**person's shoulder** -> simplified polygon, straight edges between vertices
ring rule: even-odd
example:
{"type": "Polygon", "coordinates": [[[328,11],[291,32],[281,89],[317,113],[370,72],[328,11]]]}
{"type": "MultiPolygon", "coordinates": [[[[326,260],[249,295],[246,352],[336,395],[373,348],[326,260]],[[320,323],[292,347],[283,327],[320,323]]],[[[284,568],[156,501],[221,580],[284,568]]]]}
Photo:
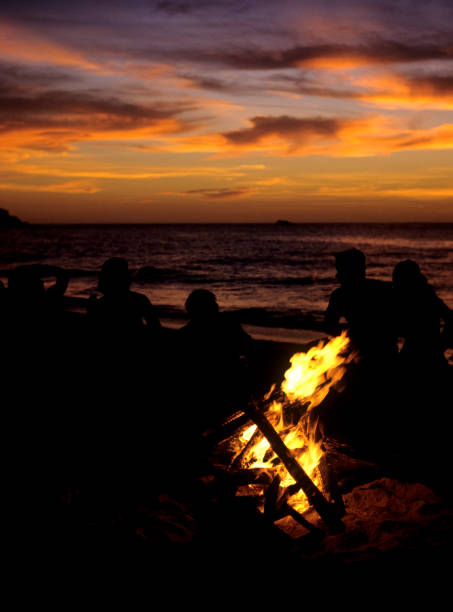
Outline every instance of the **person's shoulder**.
{"type": "Polygon", "coordinates": [[[252,339],[250,335],[246,332],[237,318],[233,313],[220,313],[219,318],[220,325],[224,333],[226,333],[232,337],[239,336],[243,338],[248,338],[252,339]]]}
{"type": "Polygon", "coordinates": [[[347,293],[343,287],[336,287],[338,288],[334,289],[330,295],[329,299],[329,303],[330,305],[334,305],[342,302],[345,298],[347,293]]]}
{"type": "Polygon", "coordinates": [[[139,305],[145,305],[143,306],[151,305],[151,303],[148,297],[144,294],[137,292],[129,291],[129,300],[133,303],[139,305]]]}

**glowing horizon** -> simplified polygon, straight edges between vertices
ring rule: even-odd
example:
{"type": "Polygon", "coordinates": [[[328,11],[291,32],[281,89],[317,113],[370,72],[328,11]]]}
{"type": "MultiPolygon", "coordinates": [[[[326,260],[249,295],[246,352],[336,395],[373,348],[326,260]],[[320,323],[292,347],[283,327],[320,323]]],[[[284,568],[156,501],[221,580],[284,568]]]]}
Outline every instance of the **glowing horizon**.
{"type": "Polygon", "coordinates": [[[453,5],[447,0],[425,3],[413,1],[410,13],[390,0],[347,0],[343,3],[285,0],[279,4],[278,15],[272,2],[248,3],[230,0],[217,4],[203,0],[100,2],[81,1],[75,6],[64,6],[51,0],[4,2],[0,11],[0,121],[2,133],[0,187],[3,208],[31,223],[72,223],[273,222],[281,217],[294,222],[453,222],[453,5]]]}

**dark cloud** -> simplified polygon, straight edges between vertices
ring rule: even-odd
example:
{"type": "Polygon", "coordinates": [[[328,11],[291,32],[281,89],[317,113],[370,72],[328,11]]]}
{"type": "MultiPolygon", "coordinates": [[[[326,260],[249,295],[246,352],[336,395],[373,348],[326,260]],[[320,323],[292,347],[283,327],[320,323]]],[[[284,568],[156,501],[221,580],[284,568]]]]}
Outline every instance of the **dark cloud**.
{"type": "Polygon", "coordinates": [[[413,91],[418,91],[421,93],[427,92],[441,96],[453,94],[453,75],[424,75],[422,76],[409,76],[407,79],[407,83],[413,91]]]}
{"type": "Polygon", "coordinates": [[[342,120],[318,117],[310,118],[299,118],[288,116],[257,116],[250,119],[251,127],[223,133],[223,135],[231,144],[238,145],[245,145],[257,142],[267,136],[278,136],[287,139],[296,136],[299,138],[307,137],[311,135],[331,136],[335,136],[338,131],[347,121],[342,120]]]}
{"type": "Polygon", "coordinates": [[[207,199],[224,199],[238,197],[249,194],[250,190],[246,188],[242,188],[232,189],[227,188],[211,189],[206,188],[204,189],[199,189],[189,190],[184,192],[185,195],[199,195],[207,199]]]}
{"type": "Polygon", "coordinates": [[[285,74],[275,75],[269,80],[268,89],[272,89],[295,94],[335,98],[348,98],[355,99],[360,97],[360,91],[350,88],[326,86],[316,80],[316,78],[310,78],[304,75],[298,76],[294,76],[285,74]]]}
{"type": "Polygon", "coordinates": [[[3,90],[7,87],[17,91],[21,89],[28,91],[32,88],[35,89],[48,89],[55,86],[60,83],[64,83],[66,86],[70,83],[77,84],[81,83],[81,76],[75,73],[53,68],[52,70],[15,64],[8,62],[4,62],[0,61],[0,85],[3,90]]]}
{"type": "MultiPolygon", "coordinates": [[[[392,95],[391,82],[385,91],[367,90],[355,88],[333,87],[317,84],[315,79],[282,74],[275,76],[272,80],[274,88],[281,91],[303,95],[356,100],[366,100],[373,95],[392,95]]],[[[405,74],[397,73],[396,75],[403,85],[404,83],[411,94],[415,96],[428,94],[439,99],[449,96],[453,93],[453,76],[449,75],[423,74],[424,75],[405,74]]]]}
{"type": "Polygon", "coordinates": [[[210,90],[215,91],[235,91],[239,88],[236,83],[232,83],[222,79],[215,77],[200,75],[196,75],[189,73],[179,73],[178,76],[188,81],[194,88],[210,90]]]}
{"type": "Polygon", "coordinates": [[[82,128],[91,126],[97,130],[112,130],[131,129],[147,126],[151,126],[163,120],[176,118],[181,112],[191,110],[195,107],[186,103],[166,104],[157,102],[149,105],[143,105],[126,102],[119,98],[103,96],[99,93],[75,93],[57,90],[40,93],[33,95],[27,95],[21,90],[17,91],[10,85],[5,85],[2,89],[0,85],[0,128],[3,132],[13,130],[32,127],[45,128],[82,128]]]}
{"type": "Polygon", "coordinates": [[[349,60],[366,63],[379,64],[402,63],[430,60],[438,60],[453,59],[453,46],[434,44],[428,44],[412,45],[390,40],[378,40],[374,43],[359,45],[333,44],[325,44],[305,46],[296,46],[286,49],[265,49],[243,48],[236,51],[214,52],[198,52],[184,51],[185,57],[201,62],[223,65],[237,69],[254,70],[266,70],[299,67],[305,63],[309,64],[317,60],[349,60]]]}

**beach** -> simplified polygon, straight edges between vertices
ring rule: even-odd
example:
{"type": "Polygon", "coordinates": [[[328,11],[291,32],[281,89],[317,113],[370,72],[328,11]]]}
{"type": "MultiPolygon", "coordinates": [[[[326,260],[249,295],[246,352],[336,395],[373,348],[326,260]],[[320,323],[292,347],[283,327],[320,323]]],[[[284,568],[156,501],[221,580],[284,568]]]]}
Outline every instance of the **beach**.
{"type": "MultiPolygon", "coordinates": [[[[329,293],[338,285],[332,275],[331,246],[317,275],[307,281],[308,268],[275,283],[276,269],[270,255],[253,264],[262,269],[261,276],[232,277],[223,260],[211,265],[209,276],[192,278],[192,264],[182,281],[151,278],[160,267],[141,273],[143,259],[132,268],[132,289],[151,298],[163,328],[159,342],[138,348],[111,328],[112,337],[98,336],[87,318],[88,295],[98,295],[98,266],[115,251],[108,247],[106,236],[136,237],[136,230],[109,229],[88,273],[74,273],[78,246],[59,243],[64,236],[78,237],[89,248],[79,229],[37,229],[38,234],[22,233],[20,240],[41,240],[47,235],[47,252],[31,253],[27,261],[57,264],[71,271],[69,290],[64,294],[62,318],[48,320],[50,335],[11,337],[7,397],[20,413],[12,415],[15,430],[25,432],[18,446],[25,450],[11,472],[17,474],[16,485],[30,480],[29,466],[42,475],[38,482],[51,489],[55,504],[49,529],[56,529],[55,540],[59,555],[129,550],[135,558],[152,550],[171,563],[208,557],[231,562],[242,540],[256,562],[269,547],[275,554],[313,569],[347,564],[381,567],[401,560],[437,563],[452,544],[453,525],[448,483],[448,433],[451,419],[445,412],[448,401],[443,393],[444,377],[437,380],[428,394],[428,380],[393,385],[392,371],[380,364],[377,373],[345,372],[320,405],[315,421],[322,431],[324,451],[347,509],[343,520],[345,535],[331,533],[312,507],[302,517],[315,527],[265,519],[255,493],[261,487],[267,472],[245,467],[231,469],[237,436],[253,425],[242,398],[228,403],[232,379],[210,374],[186,375],[191,365],[178,344],[179,330],[189,322],[183,303],[191,289],[214,289],[222,313],[250,334],[253,343],[246,369],[256,406],[267,406],[265,398],[274,385],[277,391],[295,353],[305,353],[332,338],[323,329],[323,315],[329,293]],[[310,311],[295,308],[310,301],[310,311]],[[427,422],[434,435],[425,437],[427,422]],[[209,425],[200,416],[207,410],[209,425]]],[[[438,256],[439,227],[436,240],[417,252],[431,253],[422,264],[434,274],[451,256],[448,232],[443,228],[444,251],[438,256]]],[[[414,246],[387,254],[387,263],[374,252],[369,274],[386,280],[391,268],[390,261],[414,254],[414,246]]],[[[436,277],[438,290],[448,304],[451,296],[448,269],[436,277]]],[[[34,526],[35,502],[24,502],[26,523],[34,526]]],[[[18,266],[21,258],[11,251],[4,273],[18,266]]],[[[295,248],[295,235],[280,236],[279,241],[295,248]]],[[[42,500],[43,491],[36,492],[36,498],[45,510],[50,499],[42,500]]],[[[192,239],[200,230],[184,230],[192,239]]],[[[268,230],[274,244],[275,228],[268,230]]],[[[172,233],[166,227],[166,242],[172,233]]]]}

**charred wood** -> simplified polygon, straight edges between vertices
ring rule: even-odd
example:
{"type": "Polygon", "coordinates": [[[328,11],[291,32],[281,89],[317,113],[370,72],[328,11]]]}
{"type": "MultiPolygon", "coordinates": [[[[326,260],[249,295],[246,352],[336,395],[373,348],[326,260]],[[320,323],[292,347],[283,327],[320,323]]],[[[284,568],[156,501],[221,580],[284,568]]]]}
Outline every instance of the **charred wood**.
{"type": "Polygon", "coordinates": [[[344,525],[339,517],[335,508],[326,499],[293,456],[271,424],[264,415],[255,406],[249,405],[248,410],[250,417],[255,423],[269,442],[274,451],[280,458],[290,474],[300,486],[303,490],[309,502],[317,512],[331,531],[336,532],[344,531],[344,525]]]}
{"type": "MultiPolygon", "coordinates": [[[[262,434],[258,427],[253,434],[250,439],[244,446],[239,453],[233,460],[230,467],[231,470],[238,469],[241,465],[243,460],[248,450],[254,446],[259,440],[262,436],[262,434]]],[[[248,414],[247,417],[249,419],[248,414]]]]}

